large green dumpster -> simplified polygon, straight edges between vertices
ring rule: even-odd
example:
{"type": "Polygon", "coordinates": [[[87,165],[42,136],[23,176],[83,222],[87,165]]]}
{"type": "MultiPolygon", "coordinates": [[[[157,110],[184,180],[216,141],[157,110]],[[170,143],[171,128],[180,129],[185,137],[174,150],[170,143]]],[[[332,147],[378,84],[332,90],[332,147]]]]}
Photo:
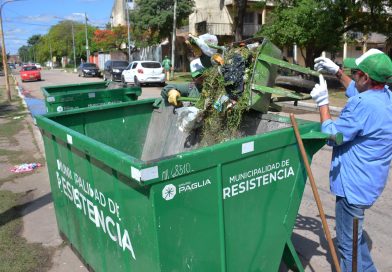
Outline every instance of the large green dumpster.
{"type": "MultiPolygon", "coordinates": [[[[295,137],[288,118],[272,114],[264,114],[252,119],[257,124],[241,138],[211,146],[191,149],[188,137],[172,136],[180,131],[168,122],[157,128],[159,116],[169,114],[153,107],[154,100],[143,100],[111,105],[93,107],[35,117],[43,136],[53,198],[59,230],[80,254],[85,262],[96,271],[212,271],[278,271],[282,258],[290,265],[295,264],[302,270],[290,238],[298,211],[307,177],[295,137]]],[[[298,120],[299,127],[309,158],[324,145],[324,134],[319,132],[320,123],[298,120]]]]}
{"type": "Polygon", "coordinates": [[[100,82],[94,82],[86,83],[51,86],[46,86],[41,88],[45,98],[45,104],[48,112],[61,112],[67,110],[82,108],[100,105],[127,102],[137,100],[141,93],[141,88],[137,86],[118,87],[120,86],[111,87],[109,83],[104,81],[100,82]]]}

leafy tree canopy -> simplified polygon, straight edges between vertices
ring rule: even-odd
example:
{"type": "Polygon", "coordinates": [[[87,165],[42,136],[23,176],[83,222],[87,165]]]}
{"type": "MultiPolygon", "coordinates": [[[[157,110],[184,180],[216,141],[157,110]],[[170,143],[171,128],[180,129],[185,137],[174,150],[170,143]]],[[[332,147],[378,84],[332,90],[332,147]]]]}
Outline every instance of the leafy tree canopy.
{"type": "Polygon", "coordinates": [[[117,26],[112,29],[100,30],[99,29],[95,30],[94,35],[93,41],[98,48],[103,51],[106,51],[112,49],[121,49],[121,45],[124,43],[127,43],[128,38],[127,33],[127,27],[125,26],[117,26]]]}
{"type": "MultiPolygon", "coordinates": [[[[138,8],[130,13],[130,19],[132,26],[132,32],[133,36],[132,38],[135,42],[136,46],[142,46],[155,44],[166,38],[170,37],[172,30],[173,20],[174,0],[137,0],[136,3],[138,8]]],[[[194,6],[194,0],[177,0],[177,10],[176,14],[177,18],[177,27],[179,27],[188,17],[192,11],[194,6]]]]}
{"type": "Polygon", "coordinates": [[[38,44],[40,41],[42,37],[41,35],[35,35],[31,36],[27,41],[27,44],[30,46],[34,46],[38,44]]]}
{"type": "Polygon", "coordinates": [[[306,66],[312,66],[314,58],[320,55],[322,51],[336,52],[341,46],[343,42],[343,34],[346,32],[350,33],[359,32],[365,33],[376,32],[383,33],[389,36],[391,29],[390,17],[387,14],[387,6],[392,7],[392,1],[372,0],[366,0],[362,1],[356,0],[293,0],[289,1],[276,1],[277,6],[272,15],[267,25],[263,27],[259,34],[269,37],[274,43],[281,47],[287,46],[291,46],[295,43],[302,49],[306,49],[306,55],[301,51],[305,59],[306,66]]]}
{"type": "MultiPolygon", "coordinates": [[[[68,20],[64,20],[51,27],[49,31],[46,35],[40,37],[39,42],[36,44],[40,46],[34,46],[35,51],[33,56],[40,62],[44,62],[50,59],[51,56],[56,58],[58,61],[62,56],[67,56],[73,59],[73,49],[72,28],[74,34],[76,59],[86,58],[86,45],[85,26],[84,24],[68,20]]],[[[93,36],[96,29],[95,27],[88,25],[87,28],[88,38],[90,51],[95,51],[96,47],[94,43],[92,43],[93,36]]],[[[28,41],[28,50],[32,51],[30,40],[36,40],[35,35],[33,35],[28,41]]],[[[25,50],[22,46],[22,51],[25,50]]]]}

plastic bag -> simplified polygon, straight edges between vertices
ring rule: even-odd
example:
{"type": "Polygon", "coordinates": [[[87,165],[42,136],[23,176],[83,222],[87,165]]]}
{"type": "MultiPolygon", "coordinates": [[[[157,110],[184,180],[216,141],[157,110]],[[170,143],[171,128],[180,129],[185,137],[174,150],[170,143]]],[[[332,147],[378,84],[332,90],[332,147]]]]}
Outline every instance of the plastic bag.
{"type": "Polygon", "coordinates": [[[21,173],[30,172],[37,168],[41,166],[41,164],[39,163],[25,163],[18,165],[14,166],[11,170],[11,172],[16,173],[21,173]]]}
{"type": "Polygon", "coordinates": [[[206,33],[208,34],[204,34],[197,37],[190,35],[190,36],[199,47],[205,55],[209,56],[210,58],[213,54],[217,53],[217,49],[211,48],[207,45],[209,44],[214,45],[218,45],[218,41],[217,36],[210,34],[206,33]]]}
{"type": "Polygon", "coordinates": [[[184,107],[176,109],[176,113],[178,114],[177,122],[177,126],[181,132],[188,132],[197,127],[200,126],[199,121],[201,115],[201,111],[197,108],[192,106],[193,107],[184,107]]]}

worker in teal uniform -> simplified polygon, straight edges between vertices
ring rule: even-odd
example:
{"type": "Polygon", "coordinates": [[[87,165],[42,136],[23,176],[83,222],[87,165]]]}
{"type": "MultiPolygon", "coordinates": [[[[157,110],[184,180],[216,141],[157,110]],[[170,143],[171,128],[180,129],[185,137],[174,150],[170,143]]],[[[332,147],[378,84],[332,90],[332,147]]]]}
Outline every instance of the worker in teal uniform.
{"type": "Polygon", "coordinates": [[[163,62],[162,60],[162,65],[164,69],[166,76],[166,80],[170,81],[170,72],[172,65],[172,64],[169,58],[167,57],[169,56],[165,56],[163,62]]]}

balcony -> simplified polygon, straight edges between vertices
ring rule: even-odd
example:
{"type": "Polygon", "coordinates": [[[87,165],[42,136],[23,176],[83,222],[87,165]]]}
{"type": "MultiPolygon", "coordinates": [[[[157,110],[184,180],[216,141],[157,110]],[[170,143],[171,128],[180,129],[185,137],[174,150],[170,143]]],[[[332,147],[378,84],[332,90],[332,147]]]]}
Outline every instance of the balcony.
{"type": "Polygon", "coordinates": [[[215,35],[233,35],[232,27],[231,24],[225,23],[207,23],[205,20],[201,22],[195,24],[195,29],[198,34],[198,35],[206,33],[209,33],[215,35]]]}

